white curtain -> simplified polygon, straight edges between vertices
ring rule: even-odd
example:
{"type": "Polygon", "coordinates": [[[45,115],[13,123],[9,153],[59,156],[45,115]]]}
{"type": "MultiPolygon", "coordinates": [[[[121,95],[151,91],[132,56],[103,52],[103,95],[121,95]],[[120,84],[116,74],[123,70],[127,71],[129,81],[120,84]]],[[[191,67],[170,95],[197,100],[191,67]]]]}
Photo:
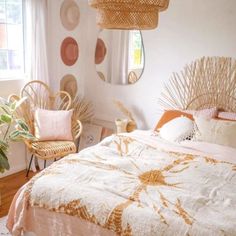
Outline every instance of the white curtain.
{"type": "Polygon", "coordinates": [[[116,31],[111,31],[111,38],[110,36],[111,42],[111,51],[109,56],[109,60],[110,64],[108,67],[108,76],[111,80],[110,82],[113,84],[127,84],[128,78],[128,73],[129,53],[129,39],[130,37],[129,30],[114,30],[116,31]]]}
{"type": "MultiPolygon", "coordinates": [[[[48,13],[47,2],[49,0],[25,0],[25,42],[26,68],[25,68],[29,78],[29,80],[40,80],[49,85],[48,61],[47,48],[47,17],[48,13]]],[[[32,163],[32,170],[35,171],[36,169],[34,165],[38,163],[40,169],[43,169],[44,164],[42,160],[38,159],[33,159],[36,161],[32,163]]],[[[27,162],[29,162],[30,155],[27,149],[27,162]]],[[[52,162],[47,161],[47,166],[52,162]]]]}
{"type": "Polygon", "coordinates": [[[47,16],[48,12],[47,3],[48,0],[25,0],[25,19],[26,25],[25,29],[26,33],[26,69],[28,72],[30,80],[40,80],[49,85],[48,61],[47,48],[47,16]]]}

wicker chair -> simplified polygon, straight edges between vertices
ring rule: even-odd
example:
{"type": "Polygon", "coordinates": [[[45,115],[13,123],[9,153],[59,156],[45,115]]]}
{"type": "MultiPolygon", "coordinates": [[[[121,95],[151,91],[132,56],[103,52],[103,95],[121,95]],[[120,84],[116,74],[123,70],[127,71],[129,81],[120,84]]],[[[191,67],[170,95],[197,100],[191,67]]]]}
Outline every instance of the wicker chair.
{"type": "MultiPolygon", "coordinates": [[[[21,92],[21,97],[27,97],[27,99],[17,111],[18,116],[24,119],[29,128],[31,133],[34,134],[34,112],[36,108],[46,109],[51,110],[66,110],[70,109],[71,105],[71,98],[69,94],[64,91],[60,91],[54,95],[48,86],[44,83],[40,81],[35,80],[28,83],[24,86],[21,92]]],[[[44,169],[46,166],[46,161],[50,159],[56,160],[56,158],[60,158],[72,153],[76,153],[76,144],[72,141],[34,141],[30,142],[24,139],[26,145],[31,153],[31,157],[26,176],[28,177],[33,158],[36,157],[44,160],[44,169]]],[[[78,139],[82,131],[82,125],[80,121],[72,118],[72,132],[74,140],[78,139]]],[[[13,100],[17,100],[16,95],[12,95],[10,99],[13,100]]]]}

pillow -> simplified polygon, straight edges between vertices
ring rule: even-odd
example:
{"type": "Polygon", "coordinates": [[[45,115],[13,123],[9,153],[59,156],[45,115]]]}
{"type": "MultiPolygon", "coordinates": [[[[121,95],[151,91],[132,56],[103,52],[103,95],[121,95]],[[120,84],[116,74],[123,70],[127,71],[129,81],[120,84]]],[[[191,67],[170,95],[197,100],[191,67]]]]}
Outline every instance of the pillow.
{"type": "Polygon", "coordinates": [[[39,141],[55,141],[60,140],[67,141],[71,141],[73,140],[72,133],[71,118],[72,119],[73,110],[66,111],[64,110],[55,111],[49,110],[37,109],[35,112],[34,116],[34,120],[35,136],[39,141]]]}
{"type": "Polygon", "coordinates": [[[213,119],[206,119],[202,117],[194,117],[197,128],[197,131],[195,137],[198,141],[203,141],[231,147],[236,148],[236,138],[235,140],[236,132],[236,122],[232,121],[219,120],[213,119]]]}
{"type": "Polygon", "coordinates": [[[194,122],[190,119],[186,117],[182,116],[183,117],[178,117],[174,119],[173,119],[161,127],[163,128],[160,129],[159,136],[168,141],[175,142],[179,142],[187,139],[193,137],[194,131],[194,122]]]}
{"type": "Polygon", "coordinates": [[[176,118],[179,117],[183,116],[188,118],[192,120],[193,120],[193,118],[192,114],[189,114],[185,112],[177,110],[166,110],[159,121],[155,128],[156,131],[160,129],[163,125],[176,118]]]}
{"type": "Polygon", "coordinates": [[[219,112],[218,117],[218,118],[227,120],[236,121],[236,113],[228,112],[219,112]]]}
{"type": "Polygon", "coordinates": [[[207,118],[207,119],[216,118],[218,114],[218,110],[215,106],[214,108],[205,109],[199,110],[194,112],[194,116],[199,116],[207,118]]]}

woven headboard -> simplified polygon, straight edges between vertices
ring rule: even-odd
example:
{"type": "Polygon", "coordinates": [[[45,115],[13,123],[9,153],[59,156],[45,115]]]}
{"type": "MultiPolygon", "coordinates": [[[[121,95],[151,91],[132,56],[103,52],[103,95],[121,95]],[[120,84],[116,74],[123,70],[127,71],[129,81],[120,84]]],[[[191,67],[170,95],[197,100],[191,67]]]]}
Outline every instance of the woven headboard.
{"type": "Polygon", "coordinates": [[[180,73],[174,73],[172,77],[165,86],[164,90],[161,94],[160,102],[161,106],[165,109],[197,110],[207,108],[216,107],[225,111],[236,112],[236,60],[231,58],[221,57],[204,57],[197,60],[191,64],[186,66],[180,73]]]}

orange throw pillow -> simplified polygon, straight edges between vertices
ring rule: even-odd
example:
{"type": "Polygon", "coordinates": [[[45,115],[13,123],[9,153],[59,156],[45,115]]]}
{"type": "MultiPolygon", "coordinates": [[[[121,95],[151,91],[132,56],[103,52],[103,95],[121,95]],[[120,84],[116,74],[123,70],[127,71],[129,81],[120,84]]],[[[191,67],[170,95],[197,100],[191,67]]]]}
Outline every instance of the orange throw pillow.
{"type": "Polygon", "coordinates": [[[186,113],[182,111],[176,110],[168,110],[166,111],[165,111],[155,128],[156,132],[159,129],[165,124],[175,118],[179,117],[184,116],[194,121],[193,116],[194,115],[186,113]]]}

